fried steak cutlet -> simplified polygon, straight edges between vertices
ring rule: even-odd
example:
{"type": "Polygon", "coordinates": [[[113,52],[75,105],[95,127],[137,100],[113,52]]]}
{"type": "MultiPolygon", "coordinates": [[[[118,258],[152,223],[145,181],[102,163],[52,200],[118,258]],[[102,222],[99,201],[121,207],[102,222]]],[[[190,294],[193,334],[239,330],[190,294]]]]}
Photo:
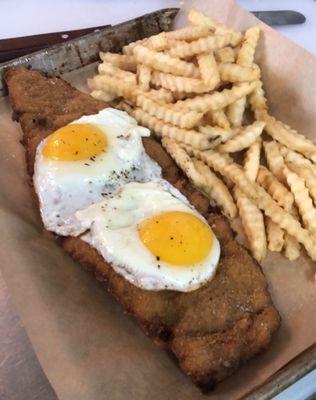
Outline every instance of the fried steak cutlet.
{"type": "MultiPolygon", "coordinates": [[[[267,347],[280,322],[279,314],[272,303],[267,287],[267,283],[259,265],[244,248],[237,243],[226,219],[222,216],[209,210],[209,202],[203,194],[193,188],[158,142],[150,138],[144,138],[143,142],[147,153],[161,165],[164,178],[177,187],[209,222],[221,244],[221,257],[215,278],[197,290],[187,293],[171,291],[147,291],[134,286],[113,270],[97,251],[79,238],[69,237],[63,239],[63,247],[74,259],[79,261],[101,281],[106,282],[109,291],[136,320],[147,335],[160,345],[175,355],[182,370],[198,385],[204,390],[211,389],[216,382],[220,381],[229,375],[248,359],[267,347]]],[[[15,118],[21,124],[29,174],[32,176],[36,147],[43,138],[53,131],[85,114],[93,114],[104,108],[106,104],[78,91],[60,78],[47,78],[42,72],[23,69],[8,70],[5,77],[15,118]]]]}

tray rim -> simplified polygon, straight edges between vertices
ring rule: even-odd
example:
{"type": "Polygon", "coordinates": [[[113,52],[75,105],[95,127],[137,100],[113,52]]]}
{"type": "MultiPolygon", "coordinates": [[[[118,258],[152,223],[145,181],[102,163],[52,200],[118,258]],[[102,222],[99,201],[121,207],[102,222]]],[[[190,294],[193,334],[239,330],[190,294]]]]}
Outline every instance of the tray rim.
{"type": "Polygon", "coordinates": [[[248,393],[244,396],[239,399],[241,400],[268,400],[275,396],[302,378],[310,372],[316,369],[316,343],[307,348],[282,367],[270,377],[262,384],[248,393]]]}

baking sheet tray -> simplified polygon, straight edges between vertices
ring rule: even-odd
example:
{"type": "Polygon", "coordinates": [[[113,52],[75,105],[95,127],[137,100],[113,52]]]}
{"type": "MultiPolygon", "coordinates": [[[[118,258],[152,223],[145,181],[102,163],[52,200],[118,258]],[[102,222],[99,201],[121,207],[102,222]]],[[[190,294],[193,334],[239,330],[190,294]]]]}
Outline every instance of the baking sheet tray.
{"type": "MultiPolygon", "coordinates": [[[[182,374],[165,353],[158,349],[141,333],[132,320],[123,316],[120,307],[104,292],[104,288],[66,256],[51,234],[43,232],[25,171],[23,149],[19,144],[19,127],[10,120],[10,108],[5,97],[0,104],[1,147],[0,172],[1,195],[0,200],[1,229],[3,233],[1,249],[2,271],[15,303],[46,374],[61,399],[121,399],[125,398],[180,399],[198,399],[204,397],[182,374]]],[[[288,263],[282,256],[270,254],[264,265],[265,271],[274,300],[283,318],[282,327],[275,337],[269,350],[253,360],[232,377],[227,380],[209,397],[213,399],[239,398],[254,390],[248,398],[268,398],[315,366],[312,348],[291,366],[263,386],[263,382],[282,366],[315,342],[315,308],[314,267],[311,261],[301,257],[298,263],[288,263]]],[[[312,137],[315,105],[315,58],[263,24],[264,34],[259,47],[258,58],[264,69],[264,82],[268,89],[269,98],[273,112],[312,137]],[[287,61],[286,69],[280,62],[286,54],[287,61]],[[300,70],[300,75],[289,74],[295,68],[300,70]],[[292,77],[279,82],[281,71],[283,76],[292,77]],[[271,43],[278,43],[278,48],[271,49],[271,43]],[[295,107],[288,115],[294,101],[295,107]]],[[[140,34],[135,21],[93,35],[80,39],[83,49],[88,49],[85,57],[74,56],[74,65],[71,61],[73,52],[68,53],[67,63],[62,65],[62,55],[65,50],[62,46],[13,62],[20,64],[31,64],[51,72],[59,73],[74,70],[64,76],[76,86],[85,90],[85,77],[93,74],[93,66],[77,69],[95,60],[99,49],[114,51],[129,41],[158,32],[162,27],[169,28],[160,21],[170,21],[176,10],[167,10],[167,20],[162,13],[155,13],[141,20],[142,29],[140,34]],[[147,24],[146,19],[154,22],[147,24]]],[[[231,25],[244,28],[257,23],[256,19],[236,6],[233,1],[214,1],[197,5],[214,16],[231,25]]],[[[176,24],[183,23],[181,11],[176,24]]],[[[185,2],[184,6],[188,8],[193,2],[185,2]]],[[[9,66],[7,62],[0,71],[9,66]]]]}
{"type": "Polygon", "coordinates": [[[29,55],[23,56],[7,62],[0,64],[0,97],[7,95],[4,84],[2,79],[4,71],[8,68],[30,66],[44,71],[50,74],[58,76],[64,73],[70,72],[77,69],[92,63],[98,60],[99,51],[104,51],[119,52],[122,47],[129,42],[138,40],[170,29],[173,20],[178,10],[177,8],[169,8],[154,12],[114,26],[110,26],[93,33],[35,52],[29,55]]]}

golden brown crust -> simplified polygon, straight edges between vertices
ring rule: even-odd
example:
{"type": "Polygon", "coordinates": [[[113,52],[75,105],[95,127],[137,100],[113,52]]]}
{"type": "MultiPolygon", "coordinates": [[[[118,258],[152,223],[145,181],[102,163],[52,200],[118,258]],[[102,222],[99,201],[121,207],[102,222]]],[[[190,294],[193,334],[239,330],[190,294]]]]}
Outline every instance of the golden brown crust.
{"type": "Polygon", "coordinates": [[[104,102],[96,100],[90,96],[77,90],[64,80],[57,78],[47,78],[44,73],[34,70],[28,70],[24,68],[8,70],[5,75],[5,80],[8,86],[10,100],[13,111],[13,119],[20,122],[23,133],[23,141],[26,151],[26,159],[28,171],[32,177],[33,171],[36,148],[40,141],[49,134],[60,127],[83,115],[93,114],[107,106],[104,102]]]}
{"type": "MultiPolygon", "coordinates": [[[[223,216],[210,212],[209,203],[205,196],[191,186],[159,143],[150,138],[145,138],[143,142],[148,154],[161,165],[164,177],[186,195],[189,200],[208,220],[221,244],[221,258],[215,278],[196,291],[185,293],[170,291],[146,291],[132,285],[113,270],[95,250],[79,238],[70,237],[63,239],[63,247],[74,259],[79,261],[101,281],[107,283],[108,290],[137,321],[144,331],[157,343],[174,353],[183,371],[198,385],[207,389],[233,372],[241,364],[267,346],[273,333],[279,327],[279,316],[271,301],[266,282],[260,267],[245,249],[237,244],[227,221],[223,216]]],[[[16,117],[21,123],[29,173],[32,175],[36,147],[40,140],[53,130],[84,114],[92,114],[105,107],[105,103],[93,99],[89,96],[81,93],[59,78],[46,78],[41,72],[22,69],[9,71],[6,76],[11,102],[16,117]],[[41,93],[40,98],[36,95],[40,89],[41,93]]]]}

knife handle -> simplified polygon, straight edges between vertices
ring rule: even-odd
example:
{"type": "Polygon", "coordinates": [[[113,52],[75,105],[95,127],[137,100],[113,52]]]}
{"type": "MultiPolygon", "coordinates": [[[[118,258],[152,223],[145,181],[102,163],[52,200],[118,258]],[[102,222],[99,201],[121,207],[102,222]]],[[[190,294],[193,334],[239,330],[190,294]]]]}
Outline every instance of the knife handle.
{"type": "Polygon", "coordinates": [[[109,25],[94,27],[76,30],[60,32],[49,33],[29,36],[14,38],[4,39],[0,40],[0,62],[8,61],[8,60],[25,55],[26,54],[37,51],[52,45],[60,43],[94,32],[98,30],[103,29],[109,25]]]}

